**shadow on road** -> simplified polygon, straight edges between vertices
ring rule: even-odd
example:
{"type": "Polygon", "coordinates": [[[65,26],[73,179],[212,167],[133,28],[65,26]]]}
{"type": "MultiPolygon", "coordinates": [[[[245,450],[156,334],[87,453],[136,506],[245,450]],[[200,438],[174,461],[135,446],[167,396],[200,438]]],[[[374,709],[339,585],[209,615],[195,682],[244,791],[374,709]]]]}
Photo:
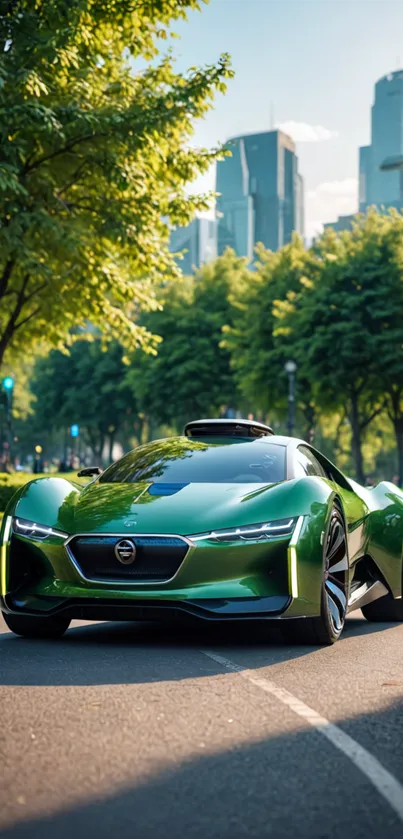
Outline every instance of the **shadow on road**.
{"type": "MultiPolygon", "coordinates": [[[[23,820],[17,815],[14,824],[0,832],[2,839],[107,839],[265,839],[380,839],[402,839],[402,824],[395,813],[359,770],[317,731],[299,730],[218,751],[213,743],[208,743],[208,753],[203,754],[198,743],[194,744],[197,755],[115,791],[38,818],[23,820]]],[[[362,715],[339,723],[343,729],[377,755],[398,777],[402,775],[402,759],[394,746],[403,708],[401,703],[379,713],[362,715]]]]}
{"type": "MultiPolygon", "coordinates": [[[[317,654],[328,655],[333,648],[292,645],[284,640],[277,625],[254,624],[183,626],[154,623],[108,623],[104,622],[74,626],[59,641],[45,641],[21,639],[9,633],[0,636],[1,646],[0,684],[34,686],[118,684],[131,684],[152,681],[168,681],[202,677],[211,673],[214,662],[195,655],[201,649],[211,647],[225,655],[227,650],[238,648],[249,652],[267,650],[267,665],[317,654]],[[172,668],[172,654],[178,655],[176,668],[172,668]]],[[[371,624],[360,618],[346,621],[346,627],[338,647],[354,636],[364,636],[386,631],[397,624],[371,624]]],[[[262,666],[261,656],[257,666],[262,666]]]]}

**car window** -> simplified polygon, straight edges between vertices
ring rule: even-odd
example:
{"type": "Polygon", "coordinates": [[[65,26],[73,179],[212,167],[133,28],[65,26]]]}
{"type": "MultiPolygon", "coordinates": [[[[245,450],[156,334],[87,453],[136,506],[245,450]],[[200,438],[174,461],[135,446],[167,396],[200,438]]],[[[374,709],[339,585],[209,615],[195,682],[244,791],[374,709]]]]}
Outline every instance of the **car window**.
{"type": "Polygon", "coordinates": [[[328,478],[329,476],[326,472],[313,453],[305,446],[299,446],[296,453],[295,468],[296,477],[300,477],[308,475],[311,476],[318,476],[328,478]]]}
{"type": "Polygon", "coordinates": [[[230,483],[275,483],[286,479],[286,447],[257,440],[230,444],[220,444],[179,438],[159,441],[140,447],[122,458],[106,470],[100,479],[101,483],[114,482],[134,483],[139,482],[176,483],[207,482],[230,483]]]}
{"type": "Polygon", "coordinates": [[[159,483],[263,483],[268,484],[286,480],[286,446],[252,440],[243,443],[221,444],[182,439],[160,440],[141,447],[123,457],[107,469],[100,479],[100,483],[133,483],[140,481],[159,483]]]}

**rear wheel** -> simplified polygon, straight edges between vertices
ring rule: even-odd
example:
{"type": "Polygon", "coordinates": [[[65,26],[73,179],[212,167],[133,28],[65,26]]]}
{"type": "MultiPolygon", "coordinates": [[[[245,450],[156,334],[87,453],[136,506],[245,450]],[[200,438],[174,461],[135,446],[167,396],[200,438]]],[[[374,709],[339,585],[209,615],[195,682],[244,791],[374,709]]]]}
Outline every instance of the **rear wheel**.
{"type": "Polygon", "coordinates": [[[9,629],[16,634],[28,638],[40,638],[49,639],[61,637],[69,627],[70,621],[67,617],[62,616],[42,617],[36,617],[21,615],[2,613],[5,622],[9,629]]]}
{"type": "Polygon", "coordinates": [[[394,599],[391,593],[390,593],[362,607],[362,612],[365,618],[371,622],[399,622],[403,621],[403,599],[394,599]]]}
{"type": "Polygon", "coordinates": [[[317,645],[329,645],[335,643],[340,636],[344,626],[347,606],[348,586],[348,563],[346,531],[343,517],[338,506],[334,506],[331,513],[324,546],[323,578],[321,596],[321,613],[318,617],[284,621],[282,628],[284,636],[289,640],[299,643],[317,645]]]}

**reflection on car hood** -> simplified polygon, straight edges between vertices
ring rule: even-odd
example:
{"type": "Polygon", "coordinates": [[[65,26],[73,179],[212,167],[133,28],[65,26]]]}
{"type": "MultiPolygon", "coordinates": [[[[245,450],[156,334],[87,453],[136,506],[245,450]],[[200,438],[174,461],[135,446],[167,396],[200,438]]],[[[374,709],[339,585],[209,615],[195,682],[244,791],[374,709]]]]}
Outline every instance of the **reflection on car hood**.
{"type": "Polygon", "coordinates": [[[108,532],[158,533],[187,535],[216,528],[242,525],[266,520],[269,514],[268,505],[269,496],[277,496],[279,503],[290,483],[284,482],[275,485],[259,484],[220,484],[214,483],[166,484],[131,484],[103,483],[97,481],[84,489],[81,493],[71,496],[59,513],[60,526],[70,533],[101,531],[108,532]]]}

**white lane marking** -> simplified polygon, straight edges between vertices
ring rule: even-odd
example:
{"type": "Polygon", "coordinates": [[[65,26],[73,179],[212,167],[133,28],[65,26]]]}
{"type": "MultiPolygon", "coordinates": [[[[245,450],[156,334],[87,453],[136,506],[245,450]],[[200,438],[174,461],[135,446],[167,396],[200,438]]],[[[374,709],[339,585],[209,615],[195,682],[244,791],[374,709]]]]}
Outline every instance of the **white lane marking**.
{"type": "Polygon", "coordinates": [[[257,677],[254,673],[211,651],[202,650],[203,654],[220,664],[229,670],[237,673],[245,679],[275,697],[324,736],[338,749],[351,760],[360,771],[364,774],[403,822],[403,787],[393,775],[368,751],[336,725],[329,721],[284,688],[279,687],[272,681],[264,677],[257,677]]]}

